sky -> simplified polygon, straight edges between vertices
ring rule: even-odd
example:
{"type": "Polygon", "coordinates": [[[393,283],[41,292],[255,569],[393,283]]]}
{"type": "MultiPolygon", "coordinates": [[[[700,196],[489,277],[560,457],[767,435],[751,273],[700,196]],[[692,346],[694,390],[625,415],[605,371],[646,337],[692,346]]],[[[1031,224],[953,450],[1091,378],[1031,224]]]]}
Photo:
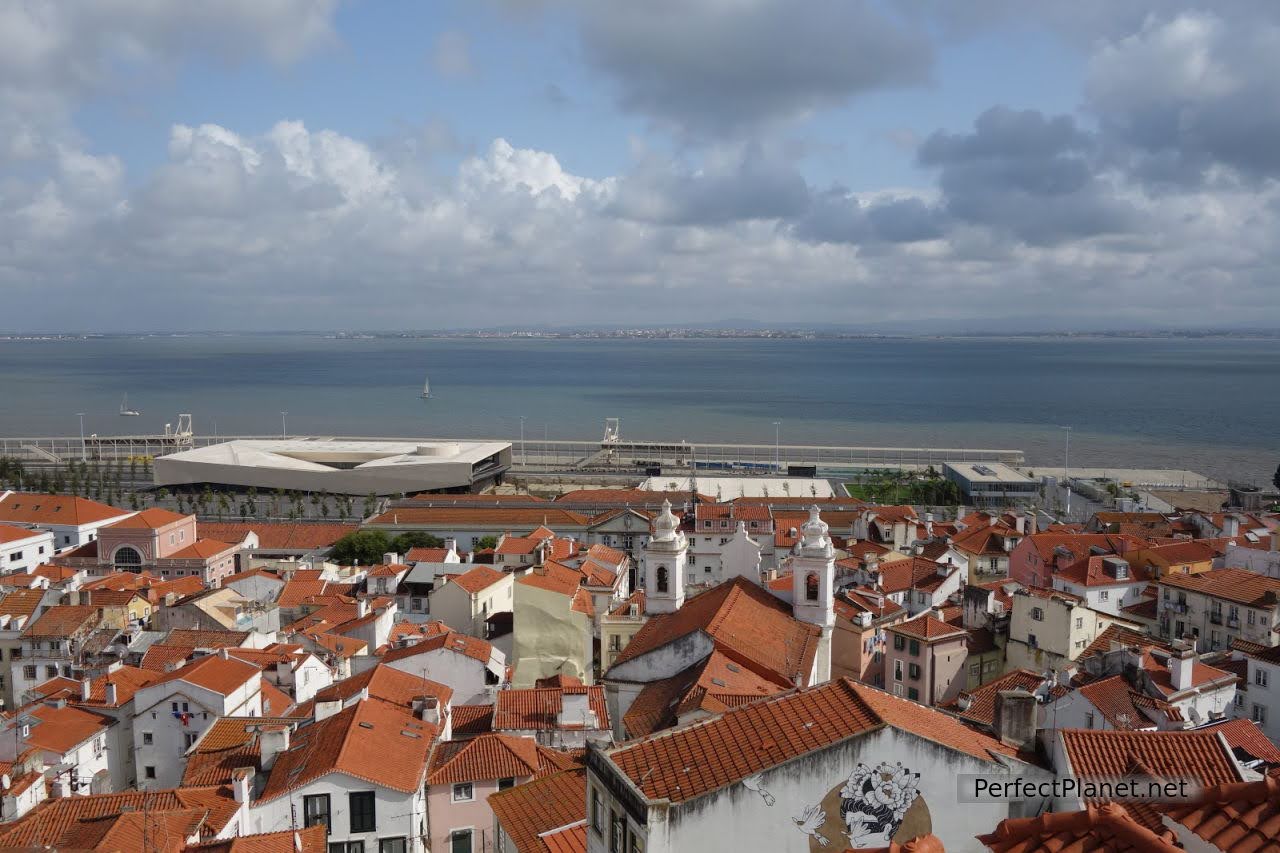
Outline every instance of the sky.
{"type": "Polygon", "coordinates": [[[1256,0],[1193,4],[1176,0],[964,0],[649,0],[643,4],[588,0],[27,0],[0,4],[0,331],[399,330],[518,327],[780,324],[926,333],[1280,327],[1280,3],[1256,0]]]}

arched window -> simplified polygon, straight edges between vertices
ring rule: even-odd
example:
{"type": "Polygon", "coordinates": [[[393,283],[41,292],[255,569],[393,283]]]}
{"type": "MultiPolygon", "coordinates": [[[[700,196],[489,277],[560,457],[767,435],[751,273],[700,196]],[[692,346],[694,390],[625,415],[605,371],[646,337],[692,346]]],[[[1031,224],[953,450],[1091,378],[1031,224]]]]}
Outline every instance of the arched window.
{"type": "Polygon", "coordinates": [[[114,567],[117,571],[140,572],[143,561],[142,556],[139,551],[132,547],[128,546],[123,546],[116,550],[114,557],[114,567]]]}
{"type": "Polygon", "coordinates": [[[668,569],[664,564],[657,567],[656,578],[656,582],[657,592],[668,592],[668,569]]]}
{"type": "Polygon", "coordinates": [[[819,597],[819,578],[817,572],[812,572],[807,575],[805,579],[805,598],[809,601],[817,601],[819,597]]]}

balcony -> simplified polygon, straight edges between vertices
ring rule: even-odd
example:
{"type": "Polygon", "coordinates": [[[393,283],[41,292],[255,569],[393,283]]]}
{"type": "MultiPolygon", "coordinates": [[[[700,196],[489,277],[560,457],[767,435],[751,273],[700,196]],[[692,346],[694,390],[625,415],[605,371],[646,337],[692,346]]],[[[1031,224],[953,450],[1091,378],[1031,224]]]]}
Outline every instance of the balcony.
{"type": "Polygon", "coordinates": [[[1223,625],[1223,616],[1221,612],[1211,612],[1209,615],[1209,619],[1210,623],[1218,625],[1223,625]]]}
{"type": "Polygon", "coordinates": [[[1240,620],[1238,616],[1229,616],[1226,620],[1226,625],[1229,627],[1236,628],[1240,628],[1240,620]]]}

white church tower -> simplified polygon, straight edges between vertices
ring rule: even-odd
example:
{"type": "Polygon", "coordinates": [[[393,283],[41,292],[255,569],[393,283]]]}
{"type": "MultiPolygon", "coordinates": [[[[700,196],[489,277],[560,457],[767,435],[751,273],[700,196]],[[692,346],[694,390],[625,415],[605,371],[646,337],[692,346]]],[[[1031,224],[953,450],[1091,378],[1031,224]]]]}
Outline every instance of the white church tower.
{"type": "Polygon", "coordinates": [[[650,615],[675,612],[683,605],[685,592],[685,574],[688,544],[685,534],[679,530],[679,521],[671,511],[670,501],[663,501],[661,512],[653,521],[653,533],[644,548],[642,558],[645,583],[645,612],[650,615]]]}
{"type": "Polygon", "coordinates": [[[831,640],[835,622],[834,595],[835,556],[828,525],[821,520],[817,505],[810,508],[809,518],[801,529],[801,538],[789,562],[792,573],[793,613],[795,619],[821,627],[822,633],[818,654],[815,684],[830,680],[831,640]]]}

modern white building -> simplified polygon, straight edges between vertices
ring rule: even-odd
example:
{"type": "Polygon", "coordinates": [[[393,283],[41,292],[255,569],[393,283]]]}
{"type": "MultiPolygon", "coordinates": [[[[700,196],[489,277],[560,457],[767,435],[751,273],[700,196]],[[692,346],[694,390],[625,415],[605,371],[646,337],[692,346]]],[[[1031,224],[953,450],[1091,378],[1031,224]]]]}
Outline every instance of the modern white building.
{"type": "MultiPolygon", "coordinates": [[[[98,529],[120,521],[135,513],[85,498],[68,495],[54,495],[25,492],[5,491],[0,493],[0,523],[32,527],[53,533],[55,550],[63,552],[95,540],[98,529]]],[[[6,565],[1,571],[11,571],[6,565]]]]}
{"type": "Polygon", "coordinates": [[[442,490],[471,491],[500,478],[511,464],[511,447],[509,442],[456,441],[394,441],[305,438],[235,440],[159,457],[154,461],[154,480],[157,486],[183,486],[203,484],[363,495],[371,493],[382,495],[442,490]]]}
{"type": "Polygon", "coordinates": [[[0,573],[6,574],[18,572],[27,573],[48,560],[55,552],[53,533],[43,530],[16,526],[8,524],[0,524],[0,573]]]}

